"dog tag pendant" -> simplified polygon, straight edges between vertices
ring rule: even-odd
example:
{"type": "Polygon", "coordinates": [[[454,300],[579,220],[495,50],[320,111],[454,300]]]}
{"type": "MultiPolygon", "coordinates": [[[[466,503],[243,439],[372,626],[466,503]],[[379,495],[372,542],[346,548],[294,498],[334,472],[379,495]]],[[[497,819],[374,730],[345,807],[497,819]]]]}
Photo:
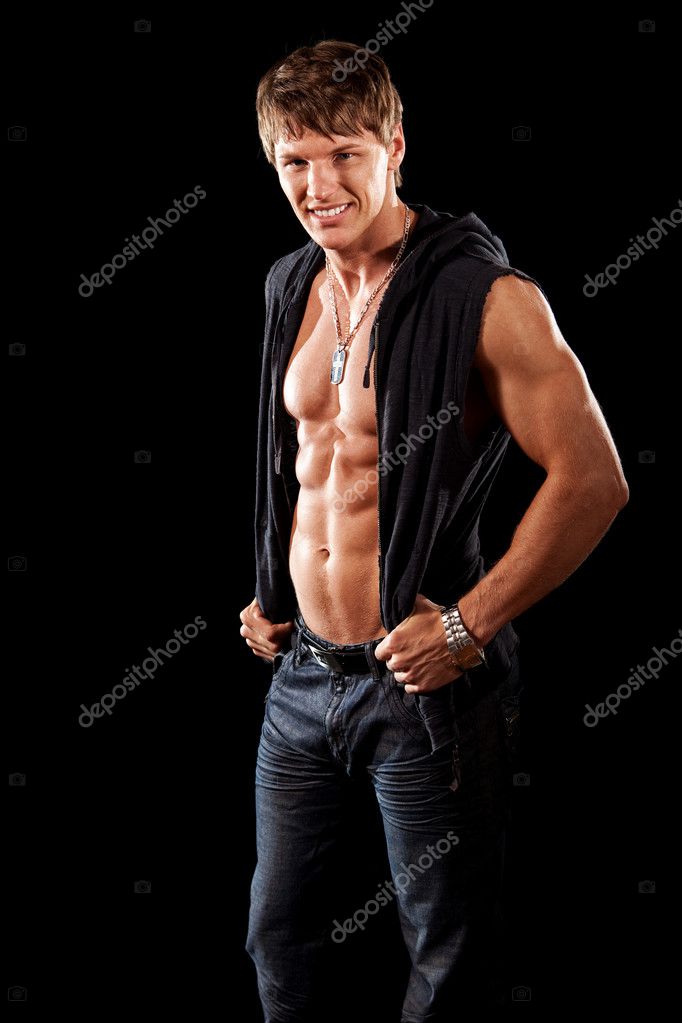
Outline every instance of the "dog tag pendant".
{"type": "Polygon", "coordinates": [[[338,385],[343,378],[344,366],[346,358],[346,353],[345,349],[337,349],[334,354],[331,366],[331,374],[330,378],[332,383],[338,385]]]}

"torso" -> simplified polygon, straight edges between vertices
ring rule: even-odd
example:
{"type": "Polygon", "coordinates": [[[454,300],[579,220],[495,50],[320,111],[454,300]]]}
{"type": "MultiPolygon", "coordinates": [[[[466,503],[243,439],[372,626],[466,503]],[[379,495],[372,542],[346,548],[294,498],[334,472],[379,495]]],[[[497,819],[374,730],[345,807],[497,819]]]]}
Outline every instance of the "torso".
{"type": "MultiPolygon", "coordinates": [[[[363,388],[363,375],[368,353],[369,335],[382,291],[370,307],[347,351],[343,379],[338,386],[330,382],[331,359],[336,348],[336,335],[324,267],[312,284],[303,320],[285,374],[283,390],[285,408],[297,422],[298,451],[295,471],[301,487],[293,518],[288,565],[301,612],[308,627],[326,639],[342,644],[359,643],[386,635],[380,616],[377,483],[376,476],[378,452],[373,355],[369,388],[363,388]],[[349,503],[342,498],[348,491],[363,495],[349,503]]],[[[484,430],[493,411],[475,366],[470,372],[463,425],[472,441],[484,430]]],[[[343,328],[347,322],[339,304],[339,314],[343,328]]],[[[358,314],[356,308],[352,314],[354,324],[358,314]]]]}

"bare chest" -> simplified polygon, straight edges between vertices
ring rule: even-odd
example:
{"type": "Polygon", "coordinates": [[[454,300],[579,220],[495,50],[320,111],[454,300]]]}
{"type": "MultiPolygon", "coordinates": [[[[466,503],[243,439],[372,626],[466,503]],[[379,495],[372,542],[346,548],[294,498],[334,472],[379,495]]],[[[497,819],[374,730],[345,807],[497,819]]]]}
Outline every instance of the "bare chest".
{"type": "MultiPolygon", "coordinates": [[[[370,308],[347,349],[342,381],[338,385],[331,382],[332,365],[337,347],[337,339],[333,315],[326,292],[326,277],[322,273],[313,282],[302,322],[285,373],[283,388],[284,403],[288,412],[298,423],[319,425],[333,421],[347,432],[376,434],[376,414],[372,359],[369,389],[363,386],[364,371],[367,361],[371,331],[376,309],[370,308]]],[[[342,317],[341,325],[345,335],[347,321],[342,317]]]]}
{"type": "MultiPolygon", "coordinates": [[[[370,308],[348,348],[341,382],[335,385],[331,380],[332,367],[337,347],[337,339],[333,314],[327,293],[326,276],[323,270],[315,279],[311,288],[303,319],[285,373],[283,391],[284,404],[289,414],[301,425],[315,427],[331,423],[346,435],[376,435],[376,403],[374,383],[374,353],[370,365],[369,388],[362,385],[368,359],[370,336],[377,310],[374,306],[370,308]]],[[[463,429],[471,442],[475,443],[490,423],[494,410],[478,370],[473,365],[469,374],[462,416],[463,429]]],[[[341,327],[344,337],[348,319],[341,317],[341,327]]]]}

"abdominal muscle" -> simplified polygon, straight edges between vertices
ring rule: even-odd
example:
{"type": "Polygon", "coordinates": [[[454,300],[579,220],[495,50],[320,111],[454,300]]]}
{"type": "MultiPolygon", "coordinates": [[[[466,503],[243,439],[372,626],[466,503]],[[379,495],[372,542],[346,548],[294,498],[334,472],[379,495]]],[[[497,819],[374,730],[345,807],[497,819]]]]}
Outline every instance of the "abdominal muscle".
{"type": "MultiPolygon", "coordinates": [[[[330,368],[337,341],[325,270],[323,267],[311,285],[307,305],[283,381],[284,406],[297,425],[298,452],[296,459],[296,474],[300,487],[290,535],[289,569],[301,613],[308,627],[323,638],[339,644],[361,643],[387,635],[380,614],[377,469],[378,449],[374,374],[370,373],[370,388],[362,385],[375,307],[367,314],[348,347],[342,382],[337,385],[330,383],[330,368]]],[[[342,304],[340,315],[344,322],[356,321],[364,295],[357,295],[357,308],[351,312],[342,304]]]]}
{"type": "Polygon", "coordinates": [[[376,435],[346,433],[333,421],[299,424],[299,449],[296,466],[297,477],[301,485],[293,520],[289,556],[289,569],[303,618],[311,630],[326,639],[342,644],[359,643],[386,635],[380,616],[378,559],[377,460],[376,435]]]}

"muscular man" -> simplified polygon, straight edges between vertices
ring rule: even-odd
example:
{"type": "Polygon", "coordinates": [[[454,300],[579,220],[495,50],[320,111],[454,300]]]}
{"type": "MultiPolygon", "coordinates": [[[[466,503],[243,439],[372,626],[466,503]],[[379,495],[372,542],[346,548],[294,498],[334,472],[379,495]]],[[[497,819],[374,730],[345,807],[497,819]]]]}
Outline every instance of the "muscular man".
{"type": "Polygon", "coordinates": [[[274,263],[266,284],[266,325],[259,423],[256,513],[256,598],[241,612],[241,633],[256,656],[274,664],[257,761],[258,862],[253,881],[248,950],[255,962],[266,1022],[323,1019],[316,992],[324,956],[355,929],[330,917],[328,894],[342,800],[349,778],[365,776],[376,789],[394,881],[385,883],[384,899],[395,898],[411,964],[401,1016],[403,1023],[450,1018],[457,1008],[502,1004],[501,856],[521,687],[513,619],[560,584],[589,555],[629,496],[613,440],[580,364],[561,334],[540,285],[509,265],[503,245],[473,213],[455,217],[402,201],[397,194],[405,148],[400,100],[382,60],[373,57],[338,80],[357,47],[328,41],[297,51],[274,67],[260,82],[257,104],[261,141],[295,214],[310,237],[309,244],[274,263]],[[508,551],[488,570],[479,551],[478,520],[510,437],[547,475],[517,527],[508,551]],[[408,868],[409,884],[397,883],[408,868]]]}

